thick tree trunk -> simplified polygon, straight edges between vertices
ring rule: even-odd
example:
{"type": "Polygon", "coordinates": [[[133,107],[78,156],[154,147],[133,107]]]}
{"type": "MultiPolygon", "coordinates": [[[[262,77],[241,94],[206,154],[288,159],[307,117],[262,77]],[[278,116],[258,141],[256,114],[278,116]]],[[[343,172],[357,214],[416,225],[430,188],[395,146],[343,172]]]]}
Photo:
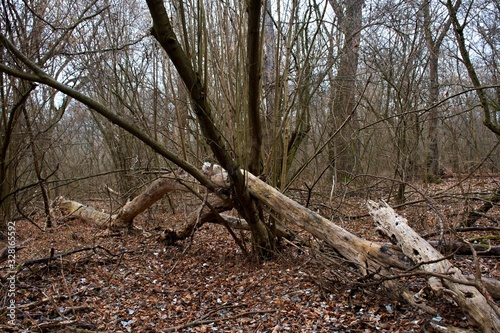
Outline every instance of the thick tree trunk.
{"type": "Polygon", "coordinates": [[[350,178],[355,167],[356,161],[359,154],[358,130],[359,124],[356,123],[355,117],[350,118],[356,107],[356,77],[358,68],[359,48],[361,40],[364,0],[342,1],[328,0],[339,20],[339,28],[344,35],[343,46],[340,52],[340,61],[337,73],[332,85],[333,102],[329,117],[332,127],[331,136],[345,120],[351,118],[350,124],[341,129],[329,149],[329,158],[334,168],[334,176],[338,179],[344,181],[350,178]]]}
{"type": "Polygon", "coordinates": [[[407,220],[396,214],[393,209],[385,203],[378,204],[372,201],[368,201],[368,206],[370,213],[374,219],[378,229],[386,235],[400,247],[405,255],[412,259],[416,264],[422,264],[421,268],[430,273],[445,275],[451,279],[444,278],[432,277],[428,279],[429,284],[434,291],[439,294],[445,293],[450,295],[453,299],[461,308],[476,324],[482,328],[483,332],[500,332],[500,320],[498,307],[493,303],[488,301],[486,297],[474,286],[466,285],[468,281],[465,276],[426,241],[407,225],[407,220]]]}

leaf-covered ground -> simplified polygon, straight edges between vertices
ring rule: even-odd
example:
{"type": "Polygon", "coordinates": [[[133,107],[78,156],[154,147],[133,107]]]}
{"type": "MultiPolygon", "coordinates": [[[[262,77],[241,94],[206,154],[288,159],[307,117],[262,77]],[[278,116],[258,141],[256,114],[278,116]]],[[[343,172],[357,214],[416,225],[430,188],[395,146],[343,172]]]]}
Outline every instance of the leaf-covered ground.
{"type": "MultiPolygon", "coordinates": [[[[16,260],[18,264],[31,259],[55,257],[50,263],[32,263],[20,269],[16,277],[16,326],[9,326],[3,309],[0,321],[2,331],[59,332],[345,332],[432,332],[429,321],[474,330],[467,318],[447,297],[436,297],[428,290],[422,277],[399,279],[426,304],[438,310],[438,315],[431,315],[395,299],[390,291],[383,290],[375,281],[361,278],[353,267],[306,234],[301,234],[305,243],[314,244],[314,249],[302,246],[297,242],[284,242],[272,260],[257,264],[245,257],[224,228],[218,225],[205,225],[189,239],[167,248],[161,241],[158,230],[178,222],[182,214],[171,215],[151,211],[137,219],[136,224],[141,230],[127,235],[111,235],[95,228],[91,223],[78,219],[58,216],[57,223],[51,230],[43,232],[32,222],[21,220],[16,222],[16,239],[26,247],[17,251],[16,260]],[[56,255],[77,249],[82,251],[60,258],[56,255]]],[[[413,204],[396,209],[408,218],[409,224],[422,234],[436,232],[438,227],[436,211],[441,213],[446,228],[465,217],[468,203],[475,208],[482,203],[478,198],[487,198],[487,192],[499,187],[494,179],[477,179],[449,189],[457,180],[449,180],[442,184],[408,191],[407,200],[413,204]],[[420,201],[422,192],[435,198],[430,201],[420,201]]],[[[362,237],[382,241],[373,231],[373,225],[364,208],[366,198],[385,199],[386,192],[369,188],[344,200],[335,215],[335,204],[324,205],[325,198],[313,197],[311,208],[317,209],[325,216],[337,216],[334,221],[362,237]]],[[[480,257],[481,270],[484,276],[499,278],[498,257],[480,257]]],[[[497,230],[447,235],[448,240],[500,234],[497,230]]],[[[497,207],[487,213],[492,219],[481,218],[477,225],[498,227],[499,211],[497,207]]],[[[466,273],[473,270],[473,257],[458,256],[453,259],[466,273]]],[[[2,307],[5,306],[7,266],[3,266],[0,272],[2,279],[2,307]]],[[[304,203],[302,195],[296,191],[296,199],[304,203]]],[[[39,226],[43,226],[43,219],[33,220],[39,226]]],[[[500,243],[493,239],[492,245],[500,243]]]]}

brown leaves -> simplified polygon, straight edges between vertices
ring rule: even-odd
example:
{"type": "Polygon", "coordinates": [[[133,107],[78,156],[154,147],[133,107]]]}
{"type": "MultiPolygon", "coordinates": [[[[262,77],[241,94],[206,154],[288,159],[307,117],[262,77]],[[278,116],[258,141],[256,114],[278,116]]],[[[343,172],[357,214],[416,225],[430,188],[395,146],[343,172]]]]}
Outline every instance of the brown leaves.
{"type": "MultiPolygon", "coordinates": [[[[20,306],[17,312],[18,327],[37,329],[42,327],[51,332],[73,331],[78,327],[92,331],[151,332],[306,332],[405,332],[421,330],[433,317],[392,299],[390,294],[369,281],[357,281],[358,275],[346,263],[332,257],[324,262],[324,257],[330,254],[327,247],[321,247],[321,253],[314,253],[310,249],[291,246],[282,247],[273,260],[256,265],[248,261],[222,226],[206,225],[194,235],[191,247],[188,239],[172,247],[164,247],[156,238],[138,234],[99,238],[92,226],[77,219],[61,223],[54,232],[42,233],[31,224],[20,224],[19,240],[35,237],[18,256],[17,261],[46,257],[52,247],[59,253],[69,252],[75,249],[99,245],[115,254],[124,252],[119,257],[102,250],[76,253],[64,257],[65,262],[41,263],[22,270],[17,275],[16,303],[20,306]]],[[[472,329],[464,315],[444,298],[438,298],[426,292],[420,294],[421,299],[438,310],[442,323],[472,329]]],[[[408,206],[403,210],[410,223],[419,223],[416,228],[432,232],[432,212],[425,206],[408,206]]],[[[368,218],[346,220],[346,228],[355,233],[374,238],[373,222],[368,218]]],[[[479,258],[483,274],[498,278],[500,274],[493,258],[479,258]]],[[[461,206],[436,200],[440,210],[450,218],[456,218],[461,206]]],[[[400,279],[414,295],[424,288],[420,277],[400,279]]],[[[352,200],[353,206],[342,205],[346,215],[359,214],[365,200],[352,200]]],[[[473,262],[463,258],[458,264],[463,271],[471,271],[473,262]]],[[[144,222],[139,215],[135,223],[152,233],[151,221],[144,222]]],[[[0,325],[6,324],[1,316],[0,325]]]]}

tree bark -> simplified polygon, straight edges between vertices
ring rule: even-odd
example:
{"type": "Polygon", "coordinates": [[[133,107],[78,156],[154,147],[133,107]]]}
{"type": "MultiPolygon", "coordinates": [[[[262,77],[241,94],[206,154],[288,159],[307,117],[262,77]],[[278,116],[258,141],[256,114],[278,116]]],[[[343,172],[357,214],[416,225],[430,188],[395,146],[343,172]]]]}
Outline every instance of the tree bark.
{"type": "Polygon", "coordinates": [[[439,159],[440,155],[439,148],[439,111],[436,105],[439,101],[439,93],[440,89],[439,80],[439,56],[442,43],[451,25],[451,20],[448,19],[442,27],[438,35],[434,39],[432,31],[432,22],[430,6],[430,1],[424,0],[422,4],[422,10],[424,22],[424,31],[427,48],[429,52],[429,79],[430,83],[429,92],[429,117],[428,140],[429,146],[427,152],[427,175],[428,180],[434,182],[440,177],[440,168],[439,159]]]}
{"type": "Polygon", "coordinates": [[[464,32],[465,26],[469,21],[467,20],[462,24],[459,23],[457,12],[462,4],[462,0],[458,0],[453,6],[452,0],[448,0],[446,2],[451,21],[453,26],[456,39],[462,59],[461,59],[467,70],[470,79],[476,91],[477,96],[483,110],[484,118],[483,122],[485,126],[493,132],[500,141],[500,128],[494,119],[494,113],[491,112],[487,95],[484,88],[483,88],[473,63],[470,56],[464,32]]]}
{"type": "Polygon", "coordinates": [[[357,138],[358,125],[355,119],[350,116],[356,106],[356,77],[358,68],[359,50],[361,38],[363,8],[365,0],[358,0],[345,2],[334,0],[328,0],[339,19],[339,28],[342,32],[344,36],[343,46],[340,52],[340,61],[337,73],[332,85],[333,101],[331,114],[329,115],[332,129],[330,134],[334,133],[339,124],[343,123],[345,119],[351,118],[351,125],[342,129],[330,148],[329,154],[329,158],[334,168],[334,172],[335,178],[345,180],[350,178],[355,167],[356,157],[359,153],[357,138]]]}
{"type": "Polygon", "coordinates": [[[412,229],[407,224],[407,220],[395,213],[394,210],[385,203],[378,204],[372,201],[368,201],[368,206],[370,214],[374,219],[378,229],[386,235],[400,247],[405,255],[412,259],[416,264],[422,264],[422,268],[428,272],[441,274],[449,276],[453,281],[444,278],[430,277],[428,280],[430,287],[438,294],[444,293],[449,294],[465,313],[485,332],[500,332],[500,320],[498,307],[493,303],[488,302],[487,298],[474,286],[466,285],[468,281],[464,275],[427,242],[412,229]]]}
{"type": "Polygon", "coordinates": [[[219,213],[229,210],[233,208],[231,201],[217,198],[210,202],[203,202],[202,206],[195,211],[190,213],[185,219],[185,223],[179,227],[173,227],[165,229],[162,236],[163,241],[168,245],[173,245],[176,241],[183,240],[191,236],[195,230],[199,228],[204,224],[208,222],[212,222],[222,224],[228,227],[234,227],[233,222],[226,222],[226,218],[224,214],[219,213]]]}
{"type": "MultiPolygon", "coordinates": [[[[146,0],[153,20],[152,33],[168,55],[190,94],[192,105],[204,136],[217,160],[228,173],[236,198],[235,207],[248,222],[251,229],[255,256],[265,258],[271,255],[272,243],[267,229],[260,217],[258,208],[246,189],[243,176],[240,171],[240,166],[232,156],[221,133],[217,128],[214,120],[213,109],[206,95],[206,82],[201,82],[200,73],[196,73],[190,61],[179,42],[174,31],[162,0],[146,0]]],[[[261,129],[253,128],[254,133],[261,129]]]]}
{"type": "Polygon", "coordinates": [[[249,136],[251,140],[250,152],[249,156],[248,169],[256,174],[260,174],[261,170],[262,130],[260,115],[261,87],[261,39],[260,28],[261,10],[262,4],[261,0],[250,0],[248,3],[248,24],[247,47],[248,90],[248,108],[249,136]]]}

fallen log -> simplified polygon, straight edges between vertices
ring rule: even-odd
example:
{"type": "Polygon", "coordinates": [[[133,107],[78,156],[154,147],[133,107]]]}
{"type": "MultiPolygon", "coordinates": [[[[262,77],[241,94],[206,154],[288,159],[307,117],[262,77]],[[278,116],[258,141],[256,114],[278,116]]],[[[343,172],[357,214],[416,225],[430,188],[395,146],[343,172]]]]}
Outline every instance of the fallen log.
{"type": "Polygon", "coordinates": [[[401,248],[404,254],[413,260],[416,264],[421,264],[421,268],[428,272],[435,274],[442,274],[450,277],[450,279],[445,278],[429,277],[428,282],[433,291],[439,295],[443,293],[449,294],[460,307],[485,333],[496,332],[500,332],[500,312],[497,306],[492,302],[488,302],[488,300],[475,286],[467,285],[468,281],[458,268],[452,265],[450,261],[445,259],[442,255],[412,229],[408,225],[406,219],[396,214],[392,208],[385,203],[376,203],[370,200],[367,204],[370,214],[374,219],[378,230],[384,234],[401,248]]]}
{"type": "MultiPolygon", "coordinates": [[[[409,263],[404,261],[399,251],[395,251],[378,243],[363,239],[349,232],[291,199],[247,171],[243,170],[250,193],[275,212],[281,215],[288,221],[327,243],[341,256],[355,266],[365,275],[371,274],[375,277],[388,276],[393,275],[393,268],[409,269],[409,263]]],[[[417,307],[428,313],[436,313],[435,310],[424,304],[418,304],[410,292],[396,281],[388,279],[382,282],[386,290],[392,291],[393,295],[402,298],[413,306],[417,307]]]]}
{"type": "Polygon", "coordinates": [[[383,268],[390,267],[394,267],[403,269],[408,268],[408,264],[404,262],[396,253],[378,243],[366,240],[355,235],[338,226],[325,218],[310,210],[291,199],[247,171],[243,171],[245,175],[250,193],[274,211],[282,215],[286,220],[307,231],[316,237],[326,242],[342,256],[358,266],[364,274],[376,272],[383,268]]]}
{"type": "Polygon", "coordinates": [[[186,239],[193,233],[195,229],[200,227],[205,223],[217,221],[218,223],[223,224],[219,220],[219,218],[224,219],[222,212],[232,209],[232,203],[228,200],[223,200],[219,198],[215,198],[208,202],[204,202],[198,210],[190,213],[184,220],[185,222],[180,226],[166,228],[163,232],[161,239],[166,245],[174,245],[177,241],[186,239]]]}
{"type": "Polygon", "coordinates": [[[450,242],[443,244],[440,241],[431,240],[427,242],[442,253],[451,253],[463,255],[472,255],[471,245],[478,255],[483,256],[496,256],[500,255],[500,246],[491,246],[487,244],[480,243],[470,244],[463,242],[458,241],[450,242]]]}
{"type": "MultiPolygon", "coordinates": [[[[387,246],[361,238],[347,231],[289,198],[250,173],[243,170],[248,189],[251,194],[269,208],[287,221],[307,231],[319,239],[327,243],[346,260],[359,268],[362,273],[376,276],[391,275],[394,269],[408,270],[411,264],[402,259],[400,251],[394,250],[387,246]]],[[[441,255],[427,243],[423,243],[418,246],[403,247],[403,253],[417,263],[421,263],[423,268],[435,275],[429,279],[429,283],[436,292],[442,291],[460,294],[455,301],[476,322],[482,327],[484,332],[498,332],[498,310],[496,306],[488,304],[486,298],[474,287],[470,285],[462,285],[459,281],[467,281],[456,268],[443,259],[441,255]],[[443,278],[442,282],[436,275],[443,275],[450,274],[453,282],[443,278]],[[428,249],[432,255],[423,255],[428,249]]],[[[183,188],[181,184],[170,186],[174,180],[169,180],[164,183],[159,179],[160,184],[153,184],[143,193],[131,201],[138,205],[131,205],[130,214],[122,213],[122,216],[134,217],[160,198],[166,193],[175,189],[183,188]]],[[[197,213],[196,219],[191,219],[186,227],[179,233],[175,232],[175,237],[187,237],[194,229],[198,221],[218,220],[228,227],[232,222],[243,228],[243,220],[235,221],[230,218],[221,218],[218,212],[213,214],[203,209],[197,213]]],[[[411,244],[419,237],[413,230],[392,237],[398,241],[398,245],[411,244]]],[[[217,184],[222,187],[228,186],[225,171],[209,166],[207,173],[213,172],[218,179],[217,184]]],[[[99,218],[103,218],[106,224],[116,220],[121,212],[126,212],[126,204],[117,214],[111,216],[105,213],[95,214],[99,218]]],[[[94,214],[96,211],[80,204],[73,210],[94,214]]],[[[389,280],[384,281],[384,286],[389,289],[396,290],[397,282],[389,280]]],[[[407,301],[415,305],[410,294],[403,290],[400,295],[404,297],[407,301]]],[[[115,228],[130,225],[132,219],[126,218],[128,222],[114,223],[115,228]]],[[[374,216],[377,226],[384,225],[380,222],[378,216],[374,216]]],[[[397,222],[402,218],[398,217],[397,222]]]]}
{"type": "Polygon", "coordinates": [[[163,197],[166,194],[175,190],[188,190],[185,186],[179,182],[179,179],[163,177],[154,181],[141,193],[132,200],[128,202],[120,209],[115,213],[107,213],[99,211],[93,208],[71,200],[67,200],[63,198],[59,198],[58,203],[58,208],[72,215],[80,217],[84,219],[95,223],[102,228],[108,228],[112,230],[116,230],[133,227],[133,219],[163,197]]]}

